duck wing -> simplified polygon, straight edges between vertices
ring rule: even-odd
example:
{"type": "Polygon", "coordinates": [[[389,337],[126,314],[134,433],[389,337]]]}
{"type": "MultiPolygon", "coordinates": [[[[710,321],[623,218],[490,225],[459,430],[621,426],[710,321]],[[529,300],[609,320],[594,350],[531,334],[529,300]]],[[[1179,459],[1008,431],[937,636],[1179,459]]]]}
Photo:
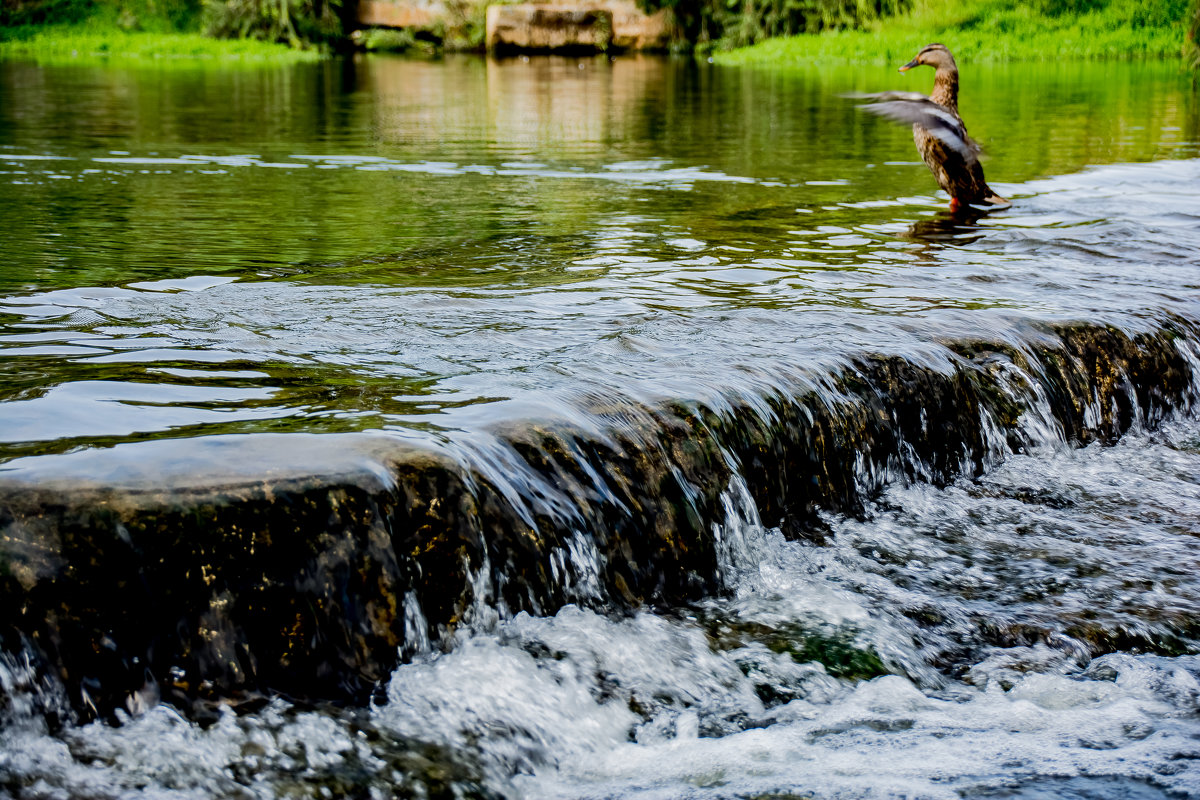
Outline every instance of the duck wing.
{"type": "Polygon", "coordinates": [[[862,110],[901,123],[919,125],[950,148],[959,153],[969,162],[978,160],[981,148],[968,136],[962,120],[948,108],[919,93],[894,91],[875,94],[845,95],[857,99],[866,99],[872,101],[858,106],[862,110]]]}

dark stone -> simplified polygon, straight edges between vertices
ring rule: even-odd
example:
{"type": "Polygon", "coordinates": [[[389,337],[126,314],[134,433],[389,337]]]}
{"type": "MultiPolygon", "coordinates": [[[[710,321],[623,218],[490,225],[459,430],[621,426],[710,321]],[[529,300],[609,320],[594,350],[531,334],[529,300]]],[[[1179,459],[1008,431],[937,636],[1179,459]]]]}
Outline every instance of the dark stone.
{"type": "Polygon", "coordinates": [[[1036,394],[1014,374],[1036,382],[1069,441],[1110,441],[1136,423],[1151,426],[1194,401],[1191,364],[1176,344],[1195,330],[1175,319],[1158,330],[1135,334],[1083,324],[1031,331],[1024,342],[949,342],[944,362],[930,367],[893,356],[870,355],[798,389],[715,409],[679,403],[650,408],[615,396],[593,401],[577,423],[515,423],[447,444],[376,434],[263,434],[154,441],[11,461],[0,470],[0,645],[10,653],[25,652],[63,685],[78,716],[88,718],[164,698],[200,719],[217,703],[251,703],[276,692],[300,701],[364,705],[404,656],[472,620],[480,607],[548,614],[571,602],[617,612],[645,605],[675,605],[721,590],[713,526],[725,520],[721,497],[736,469],[747,483],[766,523],[819,543],[821,510],[860,515],[881,487],[894,480],[946,482],[984,470],[988,456],[982,417],[988,416],[1013,450],[1022,445],[1017,420],[1036,394]],[[596,554],[582,566],[565,555],[573,545],[596,554]]]}

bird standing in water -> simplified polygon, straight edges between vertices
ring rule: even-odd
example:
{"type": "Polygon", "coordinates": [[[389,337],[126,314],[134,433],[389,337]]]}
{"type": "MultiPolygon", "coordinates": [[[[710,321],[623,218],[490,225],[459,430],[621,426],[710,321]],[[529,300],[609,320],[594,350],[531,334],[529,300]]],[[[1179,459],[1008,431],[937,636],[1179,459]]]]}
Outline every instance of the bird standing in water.
{"type": "Polygon", "coordinates": [[[944,45],[935,43],[924,46],[914,59],[899,68],[902,73],[921,64],[935,67],[934,89],[930,97],[914,92],[891,92],[856,96],[874,101],[859,108],[901,123],[911,123],[917,148],[942,189],[951,196],[950,211],[957,211],[967,205],[976,204],[1007,206],[1010,202],[996,194],[986,183],[979,158],[981,151],[979,145],[970,139],[958,111],[959,72],[954,58],[944,45]]]}

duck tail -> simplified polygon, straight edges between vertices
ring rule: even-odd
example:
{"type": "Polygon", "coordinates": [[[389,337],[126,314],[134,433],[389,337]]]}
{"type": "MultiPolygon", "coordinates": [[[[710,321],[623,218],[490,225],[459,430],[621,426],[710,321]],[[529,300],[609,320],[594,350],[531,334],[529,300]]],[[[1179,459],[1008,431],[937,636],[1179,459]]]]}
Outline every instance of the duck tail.
{"type": "Polygon", "coordinates": [[[989,190],[990,193],[982,199],[982,202],[995,206],[1010,206],[1012,202],[989,190]]]}

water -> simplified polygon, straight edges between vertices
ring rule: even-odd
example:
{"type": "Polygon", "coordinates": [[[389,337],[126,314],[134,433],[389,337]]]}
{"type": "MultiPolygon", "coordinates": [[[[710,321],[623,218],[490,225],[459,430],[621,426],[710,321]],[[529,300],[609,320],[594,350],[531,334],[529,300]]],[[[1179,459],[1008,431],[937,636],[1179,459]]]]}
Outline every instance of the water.
{"type": "MultiPolygon", "coordinates": [[[[0,65],[0,450],[7,579],[30,580],[23,549],[39,518],[12,498],[46,491],[46,520],[94,483],[113,512],[164,487],[202,497],[204,487],[366,471],[385,486],[405,480],[379,448],[397,443],[467,466],[518,509],[519,522],[462,538],[461,563],[418,561],[412,591],[391,597],[407,662],[382,677],[370,702],[341,704],[235,694],[191,719],[158,698],[173,678],[163,669],[119,698],[108,722],[86,722],[77,688],[14,647],[0,667],[0,795],[16,797],[1002,797],[1156,798],[1200,795],[1200,488],[1200,430],[1195,419],[1200,232],[1200,99],[1170,64],[964,67],[962,112],[989,154],[988,181],[1015,206],[981,218],[949,218],[905,131],[858,113],[839,93],[925,87],[929,77],[876,69],[752,72],[652,58],[468,60],[375,59],[281,70],[0,65]],[[999,375],[985,407],[911,383],[921,416],[897,440],[855,439],[865,353],[895,358],[917,375],[999,375]],[[1114,389],[1099,362],[1055,372],[1055,327],[1071,321],[1136,337],[1171,330],[1187,380],[1122,367],[1114,389]],[[627,550],[652,534],[675,546],[677,524],[712,551],[713,578],[685,557],[662,563],[663,576],[695,568],[658,595],[635,582],[664,551],[627,550]],[[770,449],[802,416],[824,408],[838,430],[804,450],[770,449]],[[439,617],[430,586],[462,584],[465,601],[439,617]],[[807,451],[829,485],[810,495],[807,451]],[[943,412],[963,442],[936,433],[943,412]],[[1093,382],[1072,391],[1057,375],[1093,382]]],[[[220,610],[240,603],[233,565],[262,555],[212,552],[204,582],[218,581],[201,629],[211,640],[269,635],[220,610]]],[[[97,609],[141,556],[112,553],[69,603],[97,609]]],[[[151,620],[173,628],[174,594],[128,618],[103,620],[118,649],[151,620]]],[[[905,393],[888,385],[883,409],[902,408],[905,393]]],[[[488,487],[467,483],[486,520],[488,487]]],[[[114,534],[148,548],[136,527],[114,534]]]]}
{"type": "Polygon", "coordinates": [[[917,485],[888,492],[868,522],[833,517],[826,545],[789,541],[758,523],[747,497],[734,486],[728,494],[730,593],[694,607],[613,618],[571,606],[543,619],[522,615],[461,637],[449,652],[424,656],[394,672],[383,700],[364,712],[315,713],[276,702],[254,715],[226,714],[204,730],[161,705],[115,729],[96,723],[47,737],[37,717],[11,722],[4,734],[9,792],[21,796],[320,796],[323,788],[360,796],[680,797],[1065,797],[1193,797],[1200,778],[1196,747],[1200,701],[1200,660],[1169,645],[1170,636],[1194,638],[1198,607],[1200,429],[1189,420],[1117,445],[1016,456],[981,480],[938,489],[917,485]],[[1150,644],[1091,659],[1077,637],[1087,625],[1142,635],[1150,644]],[[875,658],[825,658],[834,666],[793,658],[799,630],[875,658]],[[876,670],[892,673],[864,680],[853,672],[876,670]],[[955,663],[954,678],[933,666],[955,663]]]}
{"type": "Polygon", "coordinates": [[[581,386],[621,389],[638,399],[695,397],[742,386],[748,370],[767,382],[782,364],[806,366],[877,348],[916,350],[933,336],[1007,325],[1006,316],[1101,319],[1158,313],[1189,282],[1195,219],[1177,198],[1193,191],[1200,113],[1193,88],[1169,64],[990,67],[965,73],[962,102],[974,135],[988,146],[990,181],[1023,200],[1012,212],[958,225],[938,216],[940,201],[904,130],[865,117],[837,94],[921,81],[889,70],[763,74],[651,59],[494,61],[374,61],[282,71],[5,66],[0,210],[10,222],[0,255],[3,458],[126,440],[232,432],[470,428],[482,420],[574,415],[581,386]],[[1140,171],[1080,172],[1092,164],[1177,158],[1140,171]]]}

